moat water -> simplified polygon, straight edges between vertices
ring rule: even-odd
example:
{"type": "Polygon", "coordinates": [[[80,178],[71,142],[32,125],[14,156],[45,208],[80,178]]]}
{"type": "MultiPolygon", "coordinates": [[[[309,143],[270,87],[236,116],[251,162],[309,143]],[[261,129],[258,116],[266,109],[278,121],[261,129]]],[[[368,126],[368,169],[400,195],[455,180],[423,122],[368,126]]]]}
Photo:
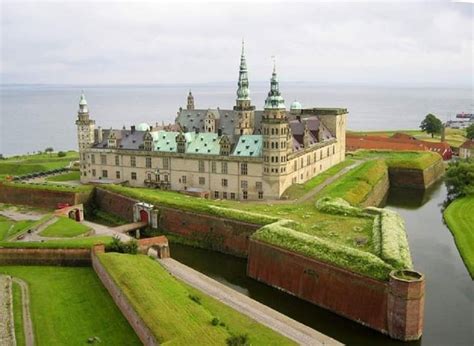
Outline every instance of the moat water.
{"type": "Polygon", "coordinates": [[[386,202],[386,206],[399,212],[405,218],[410,246],[415,268],[426,275],[426,290],[424,332],[422,339],[416,342],[408,343],[397,342],[377,332],[283,292],[246,277],[246,260],[219,253],[171,243],[171,253],[172,257],[185,264],[270,307],[346,344],[371,345],[472,345],[474,338],[474,285],[463,263],[450,232],[443,222],[441,212],[442,204],[446,197],[446,187],[441,181],[424,193],[412,190],[391,190],[386,202]]]}

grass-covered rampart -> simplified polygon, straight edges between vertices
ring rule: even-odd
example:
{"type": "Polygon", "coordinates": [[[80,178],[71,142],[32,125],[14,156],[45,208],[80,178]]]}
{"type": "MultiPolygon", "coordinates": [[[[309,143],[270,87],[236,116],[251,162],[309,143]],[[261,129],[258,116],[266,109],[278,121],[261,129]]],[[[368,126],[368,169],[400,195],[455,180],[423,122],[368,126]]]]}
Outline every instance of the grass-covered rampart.
{"type": "Polygon", "coordinates": [[[288,339],[227,306],[176,279],[171,275],[158,263],[143,255],[127,255],[115,253],[106,253],[98,255],[100,261],[115,282],[120,288],[135,310],[150,329],[160,344],[187,345],[224,345],[229,342],[232,336],[248,335],[248,345],[284,345],[295,344],[288,339]]]}
{"type": "Polygon", "coordinates": [[[66,238],[69,237],[75,237],[81,235],[90,231],[90,228],[67,217],[61,216],[52,224],[47,227],[39,233],[40,236],[47,237],[62,237],[66,238]]]}
{"type": "Polygon", "coordinates": [[[88,193],[92,191],[94,187],[91,185],[68,185],[64,184],[42,183],[29,183],[18,181],[20,182],[9,181],[11,182],[2,181],[0,184],[7,186],[14,187],[20,189],[32,189],[49,191],[70,192],[80,193],[81,192],[88,193]]]}
{"type": "Polygon", "coordinates": [[[442,157],[436,153],[428,151],[399,151],[377,150],[358,150],[350,155],[350,157],[362,159],[383,159],[389,168],[402,168],[420,170],[428,168],[437,162],[442,161],[442,157]]]}

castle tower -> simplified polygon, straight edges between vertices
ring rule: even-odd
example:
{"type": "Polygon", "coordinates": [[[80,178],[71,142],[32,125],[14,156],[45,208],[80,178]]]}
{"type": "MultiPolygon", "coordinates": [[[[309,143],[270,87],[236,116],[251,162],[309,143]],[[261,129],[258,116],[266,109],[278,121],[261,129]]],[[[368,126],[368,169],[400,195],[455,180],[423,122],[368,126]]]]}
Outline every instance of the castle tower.
{"type": "Polygon", "coordinates": [[[194,102],[194,98],[190,89],[187,99],[187,110],[194,110],[195,108],[194,102]]]}
{"type": "Polygon", "coordinates": [[[244,41],[242,41],[242,48],[240,65],[236,104],[233,109],[237,112],[237,122],[235,128],[235,135],[249,134],[253,134],[254,130],[254,115],[255,107],[251,105],[251,100],[249,96],[250,91],[249,90],[248,74],[244,50],[244,41]]]}
{"type": "Polygon", "coordinates": [[[271,80],[271,88],[265,102],[264,113],[261,124],[262,128],[264,145],[263,149],[264,163],[264,179],[269,184],[273,195],[268,197],[279,197],[283,191],[283,184],[281,176],[286,176],[287,164],[287,155],[289,151],[288,144],[290,143],[288,139],[289,133],[289,125],[284,100],[279,90],[279,83],[277,77],[275,64],[271,80]]]}
{"type": "Polygon", "coordinates": [[[78,145],[80,160],[81,179],[86,176],[86,156],[85,152],[94,142],[94,135],[95,121],[90,119],[87,101],[86,102],[85,96],[83,91],[81,94],[77,119],[75,123],[77,127],[78,141],[78,145]]]}

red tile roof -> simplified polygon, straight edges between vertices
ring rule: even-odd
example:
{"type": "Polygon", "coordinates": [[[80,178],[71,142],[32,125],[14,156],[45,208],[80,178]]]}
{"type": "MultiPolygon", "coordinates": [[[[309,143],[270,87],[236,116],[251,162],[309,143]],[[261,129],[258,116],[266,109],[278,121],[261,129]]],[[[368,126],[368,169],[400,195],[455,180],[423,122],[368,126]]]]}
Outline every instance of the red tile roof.
{"type": "Polygon", "coordinates": [[[470,139],[472,140],[468,140],[461,145],[460,148],[467,149],[474,149],[474,139],[470,139]]]}

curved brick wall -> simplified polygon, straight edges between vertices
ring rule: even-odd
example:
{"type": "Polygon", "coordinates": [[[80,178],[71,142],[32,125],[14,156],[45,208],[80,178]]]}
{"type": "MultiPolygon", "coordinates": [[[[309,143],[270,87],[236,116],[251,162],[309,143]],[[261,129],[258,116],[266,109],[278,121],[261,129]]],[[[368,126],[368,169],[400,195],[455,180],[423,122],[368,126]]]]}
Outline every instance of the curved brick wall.
{"type": "Polygon", "coordinates": [[[86,266],[90,265],[91,261],[90,257],[91,253],[90,249],[50,249],[40,248],[36,249],[28,248],[0,248],[0,265],[54,265],[77,266],[86,266]]]}

